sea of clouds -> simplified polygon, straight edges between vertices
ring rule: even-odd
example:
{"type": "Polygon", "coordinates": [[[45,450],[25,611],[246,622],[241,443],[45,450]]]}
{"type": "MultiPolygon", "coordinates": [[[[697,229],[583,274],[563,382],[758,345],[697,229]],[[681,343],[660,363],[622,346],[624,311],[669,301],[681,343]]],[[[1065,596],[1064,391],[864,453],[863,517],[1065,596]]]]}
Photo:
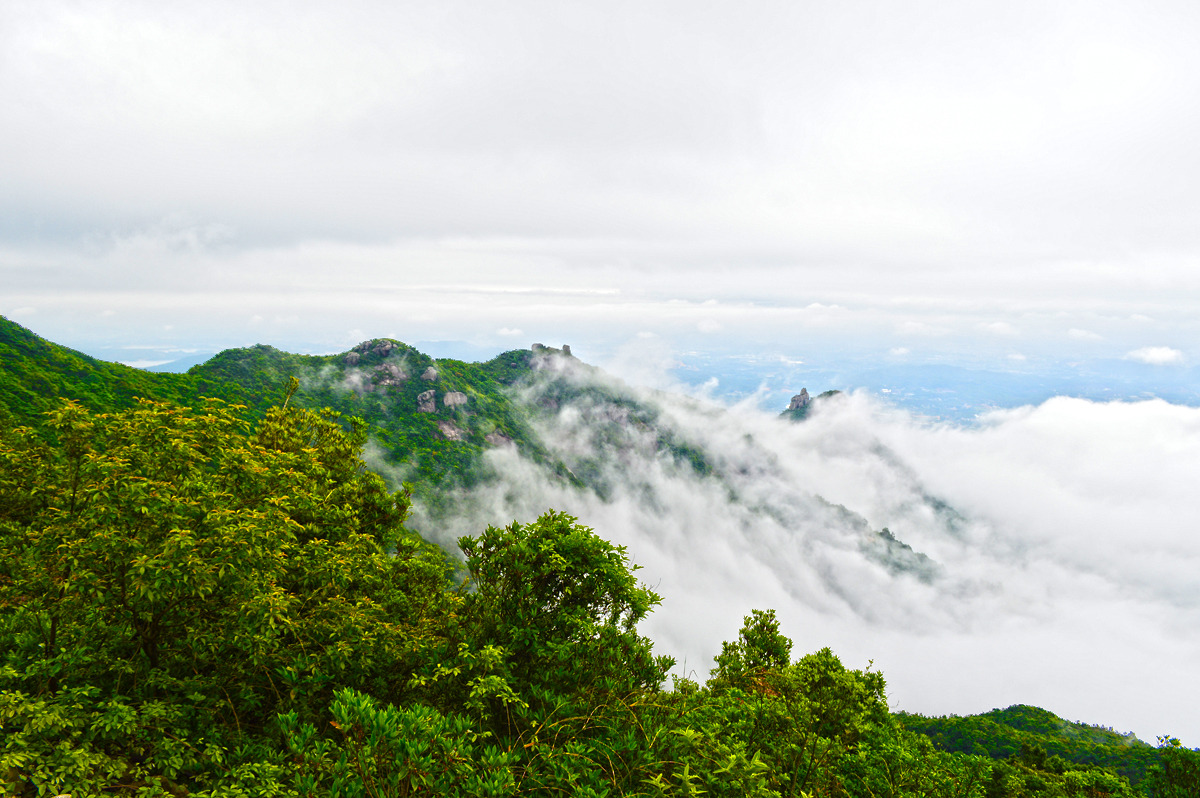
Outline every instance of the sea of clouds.
{"type": "MultiPolygon", "coordinates": [[[[663,602],[641,628],[662,652],[677,657],[677,673],[703,679],[722,641],[735,638],[743,616],[754,608],[774,608],[799,653],[830,645],[848,667],[874,667],[885,673],[892,708],[929,714],[968,714],[1019,703],[1039,705],[1067,718],[1135,732],[1147,742],[1167,733],[1199,746],[1200,666],[1200,490],[1200,409],[1155,401],[1102,403],[1059,397],[1037,406],[992,412],[970,426],[934,422],[884,404],[867,393],[844,394],[819,404],[804,423],[791,423],[746,404],[730,407],[696,396],[631,388],[586,369],[555,374],[585,389],[578,399],[541,415],[537,430],[552,453],[587,478],[588,488],[572,487],[509,447],[488,454],[498,478],[463,497],[453,518],[415,519],[447,543],[489,525],[531,520],[547,508],[567,511],[622,547],[663,602]],[[663,447],[663,441],[702,453],[711,470],[700,472],[663,447]],[[885,528],[913,551],[883,542],[877,532],[885,528]]],[[[545,386],[535,385],[522,398],[536,407],[545,386]]]]}

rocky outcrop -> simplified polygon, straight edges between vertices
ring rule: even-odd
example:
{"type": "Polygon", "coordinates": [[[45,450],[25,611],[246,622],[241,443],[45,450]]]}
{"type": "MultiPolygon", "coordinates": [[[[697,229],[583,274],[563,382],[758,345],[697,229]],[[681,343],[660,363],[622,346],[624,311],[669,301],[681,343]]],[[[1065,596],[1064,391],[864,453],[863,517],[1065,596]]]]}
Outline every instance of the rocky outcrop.
{"type": "Polygon", "coordinates": [[[497,447],[502,447],[515,445],[513,439],[498,431],[494,431],[485,435],[485,440],[490,446],[497,447]]]}
{"type": "Polygon", "coordinates": [[[386,339],[371,339],[373,340],[364,341],[352,348],[351,353],[359,354],[360,356],[370,354],[385,358],[400,347],[394,342],[386,339]]]}
{"type": "Polygon", "coordinates": [[[416,397],[417,401],[417,411],[424,413],[432,413],[436,411],[436,390],[430,389],[420,394],[416,397]]]}
{"type": "Polygon", "coordinates": [[[837,390],[827,390],[815,396],[810,396],[806,389],[802,389],[801,393],[793,396],[787,409],[782,412],[781,416],[793,422],[801,422],[807,419],[810,413],[827,401],[841,392],[837,390]]]}
{"type": "Polygon", "coordinates": [[[812,401],[810,396],[808,393],[806,388],[802,388],[801,393],[792,397],[791,401],[787,409],[790,410],[798,410],[807,407],[812,401]]]}
{"type": "Polygon", "coordinates": [[[407,380],[408,376],[404,369],[400,366],[394,363],[385,363],[377,367],[374,373],[373,382],[379,386],[398,386],[403,384],[407,380]]]}
{"type": "MultiPolygon", "coordinates": [[[[396,354],[398,363],[388,363],[380,364],[371,375],[371,381],[377,385],[401,385],[408,377],[403,366],[405,349],[395,342],[385,339],[374,339],[362,342],[354,347],[341,358],[344,366],[352,368],[371,363],[370,359],[386,360],[396,354]]],[[[371,390],[368,385],[365,390],[371,390]]]]}
{"type": "Polygon", "coordinates": [[[433,366],[429,366],[421,375],[421,379],[427,381],[436,381],[438,378],[438,371],[433,366]]]}
{"type": "Polygon", "coordinates": [[[572,357],[571,348],[569,344],[563,344],[560,350],[555,350],[540,343],[533,343],[530,350],[535,354],[555,354],[559,352],[566,357],[572,357]]]}
{"type": "Polygon", "coordinates": [[[459,392],[447,392],[443,398],[443,405],[448,408],[453,407],[466,405],[468,402],[468,397],[465,393],[459,392]]]}
{"type": "Polygon", "coordinates": [[[447,440],[463,440],[466,434],[452,422],[447,420],[438,420],[436,423],[439,430],[447,440]]]}
{"type": "Polygon", "coordinates": [[[385,340],[370,341],[370,352],[382,358],[388,357],[397,347],[395,343],[385,340]]]}

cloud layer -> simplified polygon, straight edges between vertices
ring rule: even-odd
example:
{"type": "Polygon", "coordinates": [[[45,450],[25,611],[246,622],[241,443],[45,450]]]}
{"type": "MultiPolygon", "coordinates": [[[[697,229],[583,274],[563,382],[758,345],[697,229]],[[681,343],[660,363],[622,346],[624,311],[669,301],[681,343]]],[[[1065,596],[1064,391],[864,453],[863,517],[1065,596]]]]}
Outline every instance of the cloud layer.
{"type": "Polygon", "coordinates": [[[928,713],[970,713],[1017,703],[1035,703],[1072,719],[1135,731],[1146,740],[1170,732],[1196,744],[1200,734],[1191,709],[1200,699],[1192,677],[1200,663],[1200,592],[1194,579],[1200,556],[1194,525],[1200,506],[1187,476],[1200,467],[1200,411],[1159,401],[1102,404],[1066,399],[991,415],[976,429],[931,425],[857,394],[825,402],[804,424],[792,425],[747,406],[728,409],[676,395],[635,392],[608,384],[547,417],[541,432],[550,449],[593,486],[583,491],[564,486],[508,449],[492,454],[499,482],[464,498],[460,517],[422,520],[448,540],[515,519],[530,520],[547,507],[568,511],[628,549],[643,578],[666,598],[644,629],[687,670],[702,674],[751,608],[774,608],[801,651],[830,645],[853,666],[873,660],[888,678],[895,707],[928,713]],[[678,452],[699,452],[712,471],[698,473],[678,452]],[[880,541],[884,527],[912,551],[880,541]]]}
{"type": "Polygon", "coordinates": [[[826,334],[927,355],[975,350],[991,358],[1115,356],[1146,347],[1185,348],[1195,336],[1200,160],[1197,156],[1200,13],[1189,3],[923,3],[918,9],[870,2],[758,3],[751,8],[686,4],[385,3],[368,0],[330,7],[214,2],[198,7],[123,0],[111,3],[15,2],[0,9],[0,174],[0,313],[36,312],[46,335],[81,346],[142,344],[228,346],[267,340],[292,349],[327,350],[350,344],[355,328],[415,341],[430,327],[454,338],[500,343],[498,329],[624,341],[641,330],[711,345],[826,334]],[[561,291],[550,299],[511,288],[561,291]]]}

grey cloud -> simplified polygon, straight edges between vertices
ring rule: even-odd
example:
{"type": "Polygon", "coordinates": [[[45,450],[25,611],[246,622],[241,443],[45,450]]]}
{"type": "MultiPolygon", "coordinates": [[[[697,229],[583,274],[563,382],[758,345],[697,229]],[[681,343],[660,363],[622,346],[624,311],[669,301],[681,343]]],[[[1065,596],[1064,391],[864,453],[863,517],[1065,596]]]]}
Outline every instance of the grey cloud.
{"type": "MultiPolygon", "coordinates": [[[[37,306],[46,317],[79,312],[62,288],[130,296],[129,303],[186,305],[204,289],[215,324],[180,319],[207,337],[229,330],[228,316],[291,317],[289,306],[314,309],[302,326],[320,337],[296,345],[335,348],[351,306],[363,317],[439,325],[443,337],[482,337],[451,328],[476,307],[464,296],[438,298],[411,315],[404,298],[436,282],[462,293],[493,289],[491,328],[538,330],[535,320],[559,311],[505,293],[520,284],[622,297],[565,313],[613,320],[577,325],[571,334],[622,340],[641,330],[743,341],[821,327],[832,341],[850,334],[935,350],[976,350],[998,360],[1012,354],[975,327],[1020,330],[1022,355],[1072,357],[1067,329],[1094,331],[1117,354],[1159,344],[1128,322],[1135,315],[1158,319],[1158,342],[1194,334],[1196,177],[1195,35],[1200,22],[1188,4],[1069,6],[934,3],[914,10],[870,3],[762,3],[749,8],[630,4],[355,4],[302,10],[283,3],[167,5],[130,1],[102,5],[10,4],[0,11],[0,170],[0,263],[8,307],[37,306]],[[715,300],[714,308],[669,307],[668,299],[715,300]],[[840,310],[800,312],[816,304],[840,310]]],[[[298,330],[279,323],[270,332],[288,339],[298,330]]]]}
{"type": "Polygon", "coordinates": [[[1177,76],[1195,74],[1186,32],[1195,21],[1182,5],[1167,4],[1130,22],[1127,9],[1049,11],[1033,5],[983,7],[967,14],[951,4],[928,7],[924,25],[905,9],[869,6],[763,4],[752,9],[521,4],[504,6],[351,4],[331,13],[282,5],[179,7],[128,2],[90,9],[54,4],[7,14],[7,173],[29,207],[90,206],[96,225],[187,212],[241,229],[251,242],[287,229],[292,240],[316,233],[365,240],[399,234],[637,235],[648,238],[777,239],[792,258],[830,250],[876,254],[985,242],[1012,252],[1017,241],[1084,245],[1078,232],[1102,240],[1114,226],[1147,244],[1167,238],[1191,243],[1179,216],[1143,213],[1123,200],[1130,187],[1170,202],[1178,214],[1195,200],[1181,175],[1195,174],[1188,134],[1197,121],[1177,76]],[[1013,228],[1038,233],[1009,239],[1013,228]]]}

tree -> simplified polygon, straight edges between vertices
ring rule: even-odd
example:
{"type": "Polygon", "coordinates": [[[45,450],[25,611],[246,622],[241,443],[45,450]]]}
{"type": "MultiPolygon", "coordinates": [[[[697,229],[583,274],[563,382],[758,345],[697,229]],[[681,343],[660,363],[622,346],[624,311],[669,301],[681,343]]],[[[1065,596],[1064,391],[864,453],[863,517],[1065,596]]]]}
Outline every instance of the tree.
{"type": "Polygon", "coordinates": [[[519,701],[495,700],[489,726],[496,739],[523,757],[521,791],[544,790],[563,794],[618,793],[646,778],[650,754],[645,732],[634,722],[640,706],[657,692],[674,660],[653,655],[650,641],[637,633],[636,626],[661,599],[638,581],[623,548],[609,543],[565,513],[549,511],[531,523],[489,528],[477,538],[461,538],[460,545],[466,556],[470,590],[461,612],[471,647],[503,651],[502,675],[519,701]]]}
{"type": "Polygon", "coordinates": [[[775,610],[752,610],[750,616],[746,616],[737,641],[722,643],[722,651],[715,659],[713,678],[716,683],[742,683],[771,671],[777,671],[789,665],[792,646],[792,641],[779,633],[775,610]]]}
{"type": "Polygon", "coordinates": [[[609,543],[565,513],[548,511],[531,524],[489,528],[477,538],[464,537],[459,542],[466,558],[471,590],[463,611],[471,620],[476,638],[505,648],[514,686],[545,688],[566,694],[576,691],[582,675],[590,687],[614,692],[659,687],[672,663],[669,658],[652,656],[650,642],[636,633],[636,626],[661,599],[654,592],[639,583],[622,547],[609,543]]]}
{"type": "Polygon", "coordinates": [[[1200,750],[1184,748],[1178,739],[1167,736],[1158,737],[1160,761],[1149,770],[1145,784],[1148,794],[1154,798],[1182,798],[1200,795],[1200,750]]]}

